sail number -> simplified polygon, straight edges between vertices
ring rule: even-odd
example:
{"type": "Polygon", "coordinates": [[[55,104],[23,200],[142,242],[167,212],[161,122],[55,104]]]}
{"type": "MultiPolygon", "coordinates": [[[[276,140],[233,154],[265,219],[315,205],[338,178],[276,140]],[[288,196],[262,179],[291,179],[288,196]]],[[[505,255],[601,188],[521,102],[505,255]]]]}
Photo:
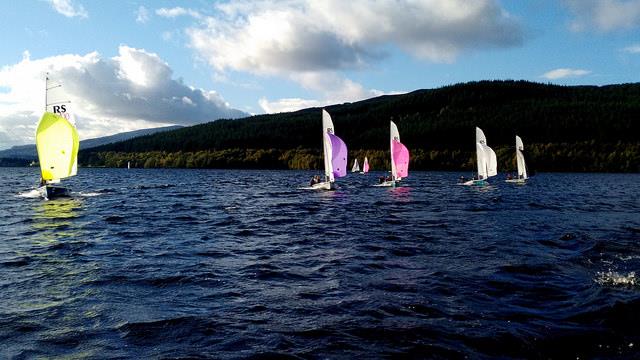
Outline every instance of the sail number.
{"type": "Polygon", "coordinates": [[[59,114],[60,114],[67,111],[66,106],[67,105],[54,105],[53,108],[53,112],[59,114]]]}

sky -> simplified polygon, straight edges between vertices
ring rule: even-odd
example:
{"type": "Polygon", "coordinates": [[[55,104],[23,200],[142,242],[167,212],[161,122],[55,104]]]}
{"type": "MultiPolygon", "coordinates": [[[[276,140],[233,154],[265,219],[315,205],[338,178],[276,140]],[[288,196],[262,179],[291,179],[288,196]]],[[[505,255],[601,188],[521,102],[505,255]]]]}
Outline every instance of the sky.
{"type": "Polygon", "coordinates": [[[133,130],[177,124],[190,125],[226,118],[238,118],[253,114],[272,113],[356,101],[385,94],[394,94],[476,80],[511,79],[566,85],[604,85],[640,81],[640,0],[253,0],[188,0],[180,1],[146,0],[99,1],[95,0],[27,0],[0,2],[0,150],[16,145],[34,144],[35,128],[44,108],[45,73],[69,102],[81,140],[133,130]]]}

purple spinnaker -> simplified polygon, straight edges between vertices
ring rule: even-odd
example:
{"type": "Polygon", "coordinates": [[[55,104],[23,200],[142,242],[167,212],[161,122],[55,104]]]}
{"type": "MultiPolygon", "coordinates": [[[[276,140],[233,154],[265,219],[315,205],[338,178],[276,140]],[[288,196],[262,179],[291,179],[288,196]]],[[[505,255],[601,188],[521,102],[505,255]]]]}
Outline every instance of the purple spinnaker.
{"type": "Polygon", "coordinates": [[[328,135],[331,142],[332,148],[332,161],[333,171],[334,177],[342,177],[346,176],[347,172],[347,147],[345,143],[337,136],[329,133],[328,135]]]}
{"type": "Polygon", "coordinates": [[[408,176],[408,167],[410,155],[408,150],[403,144],[396,140],[392,140],[392,149],[393,155],[396,171],[396,177],[403,178],[408,176]]]}

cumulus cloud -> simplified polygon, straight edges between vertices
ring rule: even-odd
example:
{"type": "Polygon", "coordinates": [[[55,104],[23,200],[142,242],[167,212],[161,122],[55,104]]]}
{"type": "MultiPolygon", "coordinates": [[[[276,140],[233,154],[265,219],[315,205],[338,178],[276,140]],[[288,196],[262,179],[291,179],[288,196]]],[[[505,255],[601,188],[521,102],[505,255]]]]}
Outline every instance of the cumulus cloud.
{"type": "Polygon", "coordinates": [[[149,21],[150,17],[149,12],[147,8],[143,6],[139,6],[138,10],[136,12],[136,22],[143,24],[147,23],[149,21]]]}
{"type": "Polygon", "coordinates": [[[630,29],[640,26],[640,0],[565,0],[565,2],[574,15],[574,19],[570,22],[570,28],[574,31],[584,31],[594,29],[600,31],[611,31],[621,29],[630,29]]]}
{"type": "MultiPolygon", "coordinates": [[[[63,93],[71,102],[71,108],[76,117],[76,122],[80,135],[84,139],[144,128],[163,126],[173,124],[189,125],[224,118],[234,118],[247,115],[242,112],[231,108],[217,92],[194,88],[172,78],[172,70],[158,55],[123,45],[119,47],[118,56],[105,59],[95,52],[84,55],[69,54],[34,60],[26,52],[21,62],[0,68],[0,133],[14,140],[12,144],[33,142],[35,127],[44,107],[44,78],[47,71],[52,82],[62,84],[63,93]]],[[[3,142],[0,147],[8,145],[3,142]]]]}
{"type": "Polygon", "coordinates": [[[558,68],[560,69],[555,69],[545,73],[541,77],[551,80],[562,79],[564,78],[579,77],[587,75],[592,72],[588,70],[579,69],[563,68],[558,68]]]}
{"type": "MultiPolygon", "coordinates": [[[[368,68],[387,56],[390,48],[399,49],[418,59],[434,62],[452,62],[464,51],[493,47],[508,47],[520,45],[524,37],[521,25],[494,0],[416,0],[379,1],[357,0],[350,1],[332,0],[319,1],[305,0],[276,1],[265,0],[261,1],[238,1],[217,3],[215,16],[201,17],[198,24],[186,30],[192,48],[219,73],[230,71],[248,72],[255,75],[284,77],[320,94],[321,103],[352,101],[379,95],[379,91],[367,89],[341,75],[342,72],[368,68]]],[[[260,103],[263,110],[288,109],[296,105],[317,104],[317,101],[292,98],[272,102],[262,99],[260,103]]],[[[188,10],[180,8],[174,14],[185,14],[188,10]]]]}
{"type": "Polygon", "coordinates": [[[201,26],[188,29],[191,45],[208,60],[211,65],[218,70],[230,69],[265,74],[293,71],[310,71],[358,68],[385,55],[383,48],[391,43],[418,58],[438,62],[451,62],[462,50],[486,47],[506,47],[518,45],[523,41],[523,33],[517,21],[505,11],[493,0],[468,1],[464,0],[378,1],[356,0],[346,2],[338,0],[315,1],[305,0],[283,1],[237,1],[216,5],[220,16],[207,18],[201,26]]]}
{"type": "Polygon", "coordinates": [[[88,14],[82,5],[74,6],[71,0],[47,0],[51,5],[55,11],[67,17],[74,17],[87,18],[88,14]]]}

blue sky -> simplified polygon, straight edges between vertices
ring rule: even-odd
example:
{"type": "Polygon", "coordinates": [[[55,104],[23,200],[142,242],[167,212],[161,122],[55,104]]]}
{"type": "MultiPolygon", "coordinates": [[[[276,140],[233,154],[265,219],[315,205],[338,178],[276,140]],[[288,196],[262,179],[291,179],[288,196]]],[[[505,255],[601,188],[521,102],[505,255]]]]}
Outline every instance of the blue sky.
{"type": "Polygon", "coordinates": [[[63,85],[64,95],[71,100],[81,138],[89,138],[137,129],[175,124],[187,125],[225,118],[353,101],[381,95],[483,79],[519,79],[560,84],[600,85],[640,81],[640,0],[354,0],[347,2],[339,0],[187,1],[134,1],[35,0],[16,2],[0,2],[2,45],[0,49],[0,149],[33,142],[33,133],[44,104],[44,73],[63,85]]]}

